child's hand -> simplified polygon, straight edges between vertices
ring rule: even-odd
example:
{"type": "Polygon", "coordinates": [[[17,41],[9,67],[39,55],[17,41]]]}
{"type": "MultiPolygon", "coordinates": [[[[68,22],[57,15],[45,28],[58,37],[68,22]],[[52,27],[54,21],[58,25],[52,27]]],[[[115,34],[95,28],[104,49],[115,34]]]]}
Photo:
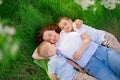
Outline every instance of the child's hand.
{"type": "Polygon", "coordinates": [[[79,29],[80,29],[81,25],[82,27],[83,21],[79,19],[77,19],[73,22],[76,24],[76,28],[79,29]]]}
{"type": "Polygon", "coordinates": [[[80,59],[80,54],[77,52],[75,52],[74,56],[73,54],[73,59],[78,60],[80,59]]]}

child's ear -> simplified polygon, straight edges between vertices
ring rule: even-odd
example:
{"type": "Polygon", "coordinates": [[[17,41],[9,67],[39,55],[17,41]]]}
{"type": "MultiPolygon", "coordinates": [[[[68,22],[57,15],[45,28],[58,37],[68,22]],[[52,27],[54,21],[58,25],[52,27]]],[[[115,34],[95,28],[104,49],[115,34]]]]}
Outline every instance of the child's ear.
{"type": "Polygon", "coordinates": [[[48,50],[48,54],[51,54],[51,50],[48,50]]]}

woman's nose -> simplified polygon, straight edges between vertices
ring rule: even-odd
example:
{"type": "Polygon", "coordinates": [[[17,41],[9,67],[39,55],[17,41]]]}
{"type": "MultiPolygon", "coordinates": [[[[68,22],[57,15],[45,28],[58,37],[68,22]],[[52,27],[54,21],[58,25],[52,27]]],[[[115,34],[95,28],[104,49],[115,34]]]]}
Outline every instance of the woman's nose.
{"type": "Polygon", "coordinates": [[[54,36],[52,36],[51,35],[50,40],[53,40],[54,38],[54,36]]]}

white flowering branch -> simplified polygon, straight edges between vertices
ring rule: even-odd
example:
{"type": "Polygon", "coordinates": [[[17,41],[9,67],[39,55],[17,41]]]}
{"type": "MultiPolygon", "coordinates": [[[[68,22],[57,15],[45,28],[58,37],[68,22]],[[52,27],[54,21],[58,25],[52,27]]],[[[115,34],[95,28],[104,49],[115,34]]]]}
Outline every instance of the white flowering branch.
{"type": "Polygon", "coordinates": [[[8,61],[16,57],[16,55],[19,49],[19,44],[18,40],[14,37],[16,31],[15,28],[8,26],[3,26],[1,23],[0,26],[0,63],[8,64],[10,62],[8,61]]]}
{"type": "MultiPolygon", "coordinates": [[[[120,4],[120,0],[101,0],[100,3],[102,5],[106,8],[110,10],[112,10],[116,8],[116,6],[120,4]]],[[[94,5],[96,1],[97,0],[75,0],[75,2],[81,6],[83,10],[87,10],[89,6],[94,5]]]]}

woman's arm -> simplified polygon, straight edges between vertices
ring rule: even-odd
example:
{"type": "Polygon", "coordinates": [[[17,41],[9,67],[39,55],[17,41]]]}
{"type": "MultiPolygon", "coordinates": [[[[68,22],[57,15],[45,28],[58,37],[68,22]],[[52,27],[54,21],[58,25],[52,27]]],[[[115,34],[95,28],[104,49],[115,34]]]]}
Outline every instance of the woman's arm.
{"type": "Polygon", "coordinates": [[[53,74],[49,74],[51,80],[58,80],[57,76],[53,74]]]}
{"type": "Polygon", "coordinates": [[[81,34],[81,39],[82,37],[83,41],[79,49],[74,53],[73,58],[73,59],[78,60],[80,59],[81,55],[85,49],[89,46],[90,40],[89,36],[85,33],[85,32],[81,34]]]}
{"type": "Polygon", "coordinates": [[[42,59],[48,59],[40,56],[39,55],[37,49],[38,48],[36,48],[32,55],[32,58],[35,59],[41,60],[42,59]]]}

